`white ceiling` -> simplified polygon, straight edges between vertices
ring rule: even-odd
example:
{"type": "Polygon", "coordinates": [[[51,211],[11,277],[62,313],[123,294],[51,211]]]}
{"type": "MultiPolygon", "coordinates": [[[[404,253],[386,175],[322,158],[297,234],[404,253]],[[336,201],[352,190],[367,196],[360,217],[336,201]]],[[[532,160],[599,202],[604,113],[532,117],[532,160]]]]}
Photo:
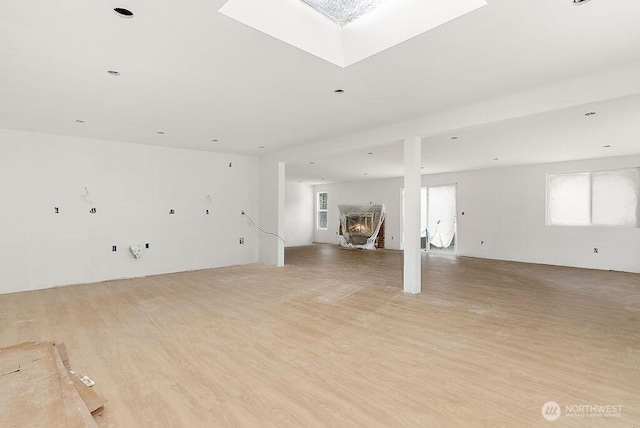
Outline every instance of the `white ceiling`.
{"type": "MultiPolygon", "coordinates": [[[[276,153],[302,145],[321,145],[326,140],[410,120],[480,102],[640,63],[640,3],[636,0],[594,0],[580,7],[567,0],[490,0],[487,6],[344,69],[301,51],[218,13],[225,0],[179,2],[175,0],[67,0],[59,3],[46,0],[22,0],[3,4],[0,20],[0,128],[4,128],[182,148],[259,155],[276,153]],[[112,10],[113,6],[129,8],[135,13],[134,19],[121,19],[112,10]],[[110,76],[106,70],[119,70],[121,76],[110,76]],[[337,88],[346,90],[341,96],[333,93],[337,88]]],[[[460,131],[460,138],[454,142],[446,135],[427,138],[425,151],[442,158],[424,166],[433,171],[486,167],[480,159],[542,159],[539,140],[527,135],[530,128],[550,128],[537,134],[539,138],[555,138],[567,122],[550,112],[515,122],[496,123],[460,131]],[[474,140],[475,160],[453,156],[451,146],[474,140]],[[520,137],[534,143],[510,147],[520,137]]],[[[635,99],[612,109],[637,118],[638,104],[635,99]]],[[[594,120],[610,122],[606,113],[598,112],[594,120]]],[[[628,128],[629,137],[638,135],[637,128],[628,128]]],[[[567,156],[592,157],[592,152],[567,156]]],[[[338,173],[325,179],[343,180],[338,173]]],[[[388,160],[398,154],[389,148],[388,160]]],[[[584,119],[579,107],[574,116],[584,119]]]]}
{"type": "MultiPolygon", "coordinates": [[[[422,138],[422,156],[423,174],[429,174],[529,164],[632,155],[640,153],[640,94],[526,116],[422,138]],[[592,112],[596,115],[585,115],[592,112]]],[[[313,184],[399,177],[404,175],[403,142],[398,141],[380,146],[363,148],[287,163],[286,170],[288,179],[313,184]]]]}

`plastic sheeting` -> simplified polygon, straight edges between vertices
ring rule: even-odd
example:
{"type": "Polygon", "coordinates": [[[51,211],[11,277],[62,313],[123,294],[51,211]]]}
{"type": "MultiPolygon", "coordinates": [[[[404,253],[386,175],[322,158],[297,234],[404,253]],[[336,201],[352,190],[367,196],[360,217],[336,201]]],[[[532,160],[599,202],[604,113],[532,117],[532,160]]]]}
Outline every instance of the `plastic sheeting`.
{"type": "Polygon", "coordinates": [[[375,250],[375,242],[385,217],[385,204],[361,204],[359,205],[338,205],[340,216],[340,221],[342,228],[342,234],[339,238],[339,245],[343,247],[354,248],[358,248],[370,250],[375,250]]]}
{"type": "Polygon", "coordinates": [[[456,186],[439,186],[428,188],[428,198],[427,205],[428,209],[427,222],[427,240],[431,246],[441,249],[449,248],[453,243],[456,231],[456,186]]]}

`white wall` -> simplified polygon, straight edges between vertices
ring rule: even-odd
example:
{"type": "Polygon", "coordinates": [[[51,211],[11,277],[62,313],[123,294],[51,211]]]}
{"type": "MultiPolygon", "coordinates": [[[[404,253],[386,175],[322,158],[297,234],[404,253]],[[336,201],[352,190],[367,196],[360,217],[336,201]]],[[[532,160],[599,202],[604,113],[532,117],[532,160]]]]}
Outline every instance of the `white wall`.
{"type": "Polygon", "coordinates": [[[80,283],[257,262],[258,253],[258,232],[239,214],[242,209],[258,214],[258,159],[253,157],[219,154],[23,132],[0,130],[0,293],[4,293],[67,284],[80,283]],[[128,251],[128,245],[150,243],[138,261],[128,251]],[[239,245],[239,237],[245,237],[245,245],[239,245]],[[89,214],[90,208],[96,208],[96,214],[89,214]],[[90,193],[83,198],[85,186],[90,193]],[[54,207],[59,207],[60,213],[54,214],[54,207]],[[175,209],[175,215],[169,215],[169,209],[175,209]],[[112,245],[117,245],[117,251],[112,253],[112,245]]]}
{"type": "Polygon", "coordinates": [[[312,243],[314,238],[314,225],[315,227],[314,204],[315,196],[312,186],[294,181],[286,181],[285,186],[285,235],[286,247],[308,245],[312,243]]]}
{"type": "MultiPolygon", "coordinates": [[[[422,176],[422,186],[431,186],[458,183],[458,224],[457,255],[538,263],[624,271],[640,273],[640,228],[545,226],[546,196],[546,177],[547,173],[586,170],[611,169],[640,166],[640,156],[625,157],[513,167],[422,176]],[[593,253],[594,246],[600,250],[598,254],[593,253]]],[[[388,180],[317,186],[316,191],[325,190],[329,192],[330,226],[328,233],[316,231],[315,241],[335,243],[338,217],[337,203],[372,201],[386,202],[388,212],[387,235],[396,234],[396,240],[387,239],[387,248],[399,248],[401,190],[402,182],[399,178],[388,180]]]]}

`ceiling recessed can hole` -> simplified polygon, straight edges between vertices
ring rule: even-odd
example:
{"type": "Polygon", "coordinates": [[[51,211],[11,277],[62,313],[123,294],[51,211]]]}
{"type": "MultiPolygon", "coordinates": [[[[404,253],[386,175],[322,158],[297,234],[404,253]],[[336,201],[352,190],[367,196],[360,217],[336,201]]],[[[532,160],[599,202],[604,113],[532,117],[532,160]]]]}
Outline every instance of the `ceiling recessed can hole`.
{"type": "Polygon", "coordinates": [[[74,120],[78,123],[85,123],[85,121],[83,120],[74,120]]]}
{"type": "Polygon", "coordinates": [[[263,149],[266,147],[264,146],[259,146],[259,149],[263,149]]]}
{"type": "Polygon", "coordinates": [[[452,136],[451,139],[454,140],[458,139],[458,137],[456,136],[452,136]]]}
{"type": "Polygon", "coordinates": [[[339,94],[343,94],[345,91],[342,89],[336,89],[334,92],[334,93],[339,94]]]}
{"type": "Polygon", "coordinates": [[[609,145],[605,145],[602,147],[606,148],[610,148],[613,146],[609,145]]]}
{"type": "Polygon", "coordinates": [[[596,115],[596,112],[592,111],[593,112],[589,112],[585,113],[585,116],[589,116],[596,115]]]}
{"type": "Polygon", "coordinates": [[[220,140],[216,139],[212,139],[212,142],[217,142],[220,140]]]}
{"type": "Polygon", "coordinates": [[[372,155],[375,153],[371,152],[368,152],[368,155],[372,155]]]}
{"type": "Polygon", "coordinates": [[[496,157],[497,158],[493,158],[493,161],[496,161],[500,159],[496,157]]]}
{"type": "Polygon", "coordinates": [[[108,70],[107,72],[111,75],[115,76],[119,76],[120,74],[120,72],[113,70],[108,70]]]}
{"type": "Polygon", "coordinates": [[[113,8],[114,12],[120,17],[125,18],[131,18],[133,17],[133,13],[129,10],[124,8],[113,8]]]}
{"type": "Polygon", "coordinates": [[[586,3],[590,1],[591,0],[573,0],[573,4],[576,5],[581,5],[586,3]]]}
{"type": "Polygon", "coordinates": [[[163,135],[166,133],[163,131],[157,131],[157,134],[163,135]]]}
{"type": "Polygon", "coordinates": [[[313,165],[315,163],[313,161],[309,162],[309,163],[313,165]]]}

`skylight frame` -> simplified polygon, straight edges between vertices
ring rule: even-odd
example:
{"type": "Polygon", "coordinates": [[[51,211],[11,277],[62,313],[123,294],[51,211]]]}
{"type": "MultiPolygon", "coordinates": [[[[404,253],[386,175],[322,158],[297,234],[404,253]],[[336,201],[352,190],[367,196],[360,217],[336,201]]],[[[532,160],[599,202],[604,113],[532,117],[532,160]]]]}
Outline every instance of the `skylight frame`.
{"type": "Polygon", "coordinates": [[[304,1],[298,0],[228,0],[218,11],[222,14],[290,45],[343,68],[358,62],[487,5],[487,0],[398,0],[388,1],[382,6],[372,10],[343,26],[316,10],[304,1]]]}

